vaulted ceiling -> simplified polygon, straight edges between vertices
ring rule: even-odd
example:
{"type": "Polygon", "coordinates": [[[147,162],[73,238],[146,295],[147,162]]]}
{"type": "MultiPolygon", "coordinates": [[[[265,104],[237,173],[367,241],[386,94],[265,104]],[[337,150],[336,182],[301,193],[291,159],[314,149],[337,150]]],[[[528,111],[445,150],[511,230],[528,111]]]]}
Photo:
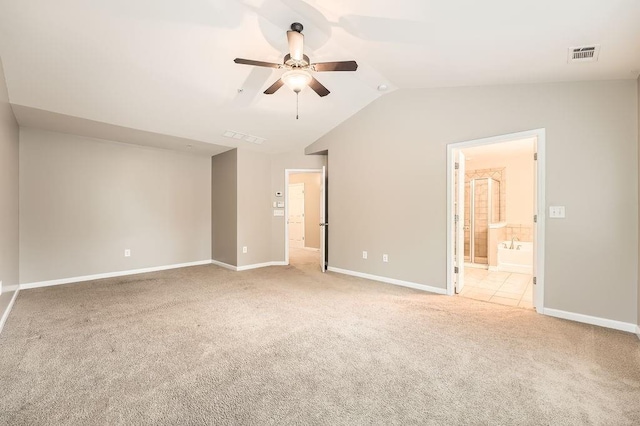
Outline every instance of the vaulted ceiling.
{"type": "Polygon", "coordinates": [[[19,118],[34,127],[62,116],[70,133],[75,123],[86,131],[95,123],[176,137],[176,147],[188,139],[212,144],[216,151],[237,145],[270,153],[305,147],[386,92],[376,90],[383,83],[394,89],[602,79],[634,79],[640,71],[640,0],[456,0],[351,0],[182,0],[0,0],[0,53],[4,66],[11,103],[20,111],[19,118]],[[355,59],[360,66],[356,73],[319,73],[314,76],[332,91],[323,99],[307,88],[300,95],[300,120],[295,120],[296,94],[284,88],[273,95],[261,94],[284,71],[233,64],[236,57],[279,62],[287,51],[286,31],[295,20],[304,24],[305,52],[314,62],[355,59]],[[568,65],[567,48],[590,44],[601,44],[599,62],[568,65]],[[223,137],[226,129],[267,139],[261,146],[223,137]]]}

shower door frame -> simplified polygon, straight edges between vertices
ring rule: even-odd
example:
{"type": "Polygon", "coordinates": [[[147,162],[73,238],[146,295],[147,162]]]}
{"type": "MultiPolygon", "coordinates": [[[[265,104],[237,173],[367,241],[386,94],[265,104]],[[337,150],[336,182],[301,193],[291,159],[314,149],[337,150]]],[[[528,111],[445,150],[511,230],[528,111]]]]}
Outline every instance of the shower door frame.
{"type": "MultiPolygon", "coordinates": [[[[489,226],[492,222],[493,216],[493,211],[491,210],[493,207],[493,181],[500,182],[490,177],[485,178],[478,178],[470,179],[469,196],[469,263],[479,265],[485,265],[484,263],[475,263],[475,181],[480,180],[487,180],[488,189],[487,190],[487,238],[487,244],[489,240],[489,226]]],[[[488,267],[488,251],[489,249],[487,245],[487,262],[486,264],[488,267]]]]}
{"type": "MultiPolygon", "coordinates": [[[[447,144],[447,229],[452,231],[455,222],[454,217],[456,196],[455,192],[453,162],[455,152],[460,149],[530,138],[535,138],[535,152],[537,157],[534,168],[535,174],[535,189],[534,210],[537,220],[534,224],[534,255],[533,274],[536,279],[535,290],[536,312],[544,314],[544,289],[545,205],[545,128],[540,128],[526,131],[479,139],[447,144]]],[[[454,248],[452,232],[447,232],[447,295],[454,295],[455,282],[454,261],[454,248]]]]}

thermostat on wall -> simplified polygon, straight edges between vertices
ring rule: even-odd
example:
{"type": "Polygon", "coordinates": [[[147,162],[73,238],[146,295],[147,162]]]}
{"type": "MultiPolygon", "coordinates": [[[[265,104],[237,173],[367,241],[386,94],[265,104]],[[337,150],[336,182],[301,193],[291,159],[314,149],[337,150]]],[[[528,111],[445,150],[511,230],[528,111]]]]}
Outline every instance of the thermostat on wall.
{"type": "Polygon", "coordinates": [[[283,195],[284,194],[280,191],[276,191],[275,194],[276,197],[282,197],[283,195]]]}

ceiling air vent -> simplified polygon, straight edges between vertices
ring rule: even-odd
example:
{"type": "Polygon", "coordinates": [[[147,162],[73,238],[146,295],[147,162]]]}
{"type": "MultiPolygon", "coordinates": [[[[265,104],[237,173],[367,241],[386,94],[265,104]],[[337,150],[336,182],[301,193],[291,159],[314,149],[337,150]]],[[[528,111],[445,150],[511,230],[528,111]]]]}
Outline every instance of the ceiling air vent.
{"type": "Polygon", "coordinates": [[[223,136],[239,140],[244,140],[244,141],[256,144],[261,144],[267,140],[260,137],[249,135],[242,133],[228,130],[223,133],[223,136]]]}
{"type": "Polygon", "coordinates": [[[587,62],[596,62],[598,59],[600,49],[600,45],[595,45],[591,46],[572,47],[568,49],[568,63],[587,62]]]}

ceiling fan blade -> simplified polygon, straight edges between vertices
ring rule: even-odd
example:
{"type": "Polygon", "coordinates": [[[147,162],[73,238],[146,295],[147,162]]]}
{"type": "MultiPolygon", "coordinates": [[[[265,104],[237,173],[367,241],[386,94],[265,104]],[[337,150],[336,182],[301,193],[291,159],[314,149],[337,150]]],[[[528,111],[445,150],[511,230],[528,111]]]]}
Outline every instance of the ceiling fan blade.
{"type": "Polygon", "coordinates": [[[312,64],[312,68],[317,72],[338,71],[356,71],[358,67],[357,61],[337,61],[335,62],[327,62],[312,64]]]}
{"type": "Polygon", "coordinates": [[[310,82],[309,83],[309,87],[313,90],[321,97],[327,96],[330,92],[328,89],[314,78],[312,77],[310,82]]]}
{"type": "Polygon", "coordinates": [[[239,58],[237,58],[233,61],[238,64],[242,64],[256,66],[274,68],[281,68],[281,64],[272,63],[260,61],[251,60],[239,58]]]}
{"type": "Polygon", "coordinates": [[[275,82],[268,88],[264,91],[264,94],[272,94],[274,93],[284,85],[284,81],[281,79],[279,79],[275,82]]]}
{"type": "Polygon", "coordinates": [[[297,61],[301,61],[303,58],[303,53],[304,35],[297,31],[289,30],[287,32],[287,36],[289,47],[290,54],[291,58],[297,61]]]}

